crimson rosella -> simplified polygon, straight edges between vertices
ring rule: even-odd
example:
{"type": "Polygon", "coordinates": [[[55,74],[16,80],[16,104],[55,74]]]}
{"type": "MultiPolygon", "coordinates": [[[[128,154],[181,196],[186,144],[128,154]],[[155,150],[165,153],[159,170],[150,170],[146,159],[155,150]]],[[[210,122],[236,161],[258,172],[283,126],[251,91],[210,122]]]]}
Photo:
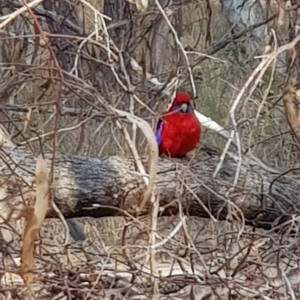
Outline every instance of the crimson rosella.
{"type": "Polygon", "coordinates": [[[180,158],[186,156],[187,153],[195,148],[200,141],[201,131],[201,125],[194,112],[190,102],[190,96],[185,93],[177,93],[169,110],[165,117],[159,121],[155,134],[159,149],[159,154],[165,154],[171,157],[176,157],[180,158]]]}

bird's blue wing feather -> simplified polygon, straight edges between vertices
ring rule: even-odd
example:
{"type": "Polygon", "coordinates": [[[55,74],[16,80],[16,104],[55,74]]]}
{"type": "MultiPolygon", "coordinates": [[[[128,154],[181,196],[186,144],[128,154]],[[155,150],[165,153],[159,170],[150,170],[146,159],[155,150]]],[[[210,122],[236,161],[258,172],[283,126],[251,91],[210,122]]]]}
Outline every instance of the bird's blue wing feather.
{"type": "MultiPolygon", "coordinates": [[[[163,126],[163,121],[161,120],[159,120],[155,133],[155,135],[158,146],[160,146],[162,142],[162,135],[161,137],[163,126]]],[[[180,106],[176,105],[177,106],[173,106],[172,109],[173,112],[179,112],[180,110],[180,106]]],[[[193,109],[191,105],[190,106],[189,104],[187,113],[192,113],[193,111],[193,109]]]]}
{"type": "Polygon", "coordinates": [[[155,133],[155,135],[158,146],[160,146],[162,142],[162,137],[161,135],[163,127],[163,121],[161,120],[159,120],[155,133]]]}

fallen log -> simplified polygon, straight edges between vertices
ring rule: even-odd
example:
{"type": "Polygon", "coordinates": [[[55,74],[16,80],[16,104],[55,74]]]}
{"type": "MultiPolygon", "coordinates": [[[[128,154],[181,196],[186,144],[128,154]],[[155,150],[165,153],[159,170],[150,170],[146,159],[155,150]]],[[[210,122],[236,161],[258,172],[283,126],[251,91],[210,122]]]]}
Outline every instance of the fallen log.
{"type": "MultiPolygon", "coordinates": [[[[247,222],[260,227],[269,228],[276,223],[284,221],[299,210],[299,198],[300,188],[299,173],[296,168],[289,172],[281,173],[265,166],[258,161],[245,157],[240,165],[237,157],[232,154],[227,154],[217,175],[213,179],[213,174],[220,159],[220,152],[203,146],[193,159],[176,159],[160,158],[156,180],[156,196],[160,204],[160,214],[165,215],[177,213],[179,202],[189,214],[200,217],[216,217],[222,219],[227,218],[229,212],[232,219],[240,219],[244,217],[247,222]],[[239,175],[237,185],[232,186],[238,169],[239,175]]],[[[139,202],[145,190],[145,184],[141,175],[137,172],[134,162],[131,158],[118,157],[96,158],[80,156],[68,156],[56,154],[54,161],[54,180],[52,185],[53,199],[65,217],[77,217],[88,216],[97,217],[119,215],[124,213],[134,213],[139,202]]],[[[34,199],[34,172],[36,164],[36,158],[32,153],[24,148],[16,148],[8,153],[1,149],[0,168],[0,205],[1,217],[7,220],[11,218],[15,219],[25,214],[24,205],[34,199]]],[[[52,154],[45,152],[44,157],[49,169],[52,163],[52,154]]],[[[58,217],[50,207],[46,217],[58,217]]]]}

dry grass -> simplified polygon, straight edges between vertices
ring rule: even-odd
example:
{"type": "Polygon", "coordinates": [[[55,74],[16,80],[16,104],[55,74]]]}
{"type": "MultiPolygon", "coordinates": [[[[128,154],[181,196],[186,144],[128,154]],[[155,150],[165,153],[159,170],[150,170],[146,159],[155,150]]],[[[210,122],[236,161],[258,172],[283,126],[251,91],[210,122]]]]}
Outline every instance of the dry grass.
{"type": "MultiPolygon", "coordinates": [[[[186,222],[178,217],[163,217],[158,219],[157,240],[155,255],[158,261],[157,268],[159,285],[160,299],[173,299],[186,299],[190,293],[197,299],[227,299],[231,297],[242,300],[259,299],[289,299],[287,295],[291,292],[284,284],[284,280],[278,272],[278,266],[282,269],[287,279],[295,286],[300,282],[297,270],[297,258],[299,247],[287,248],[282,245],[295,245],[295,238],[287,233],[280,236],[271,231],[258,230],[254,233],[251,227],[242,227],[240,222],[228,223],[190,217],[186,222]]],[[[96,219],[82,218],[75,220],[87,237],[87,241],[79,243],[72,240],[66,246],[62,246],[65,239],[64,227],[58,219],[47,219],[40,233],[40,239],[36,242],[35,261],[36,279],[31,288],[36,297],[44,297],[48,299],[95,299],[133,299],[137,297],[141,299],[149,299],[153,293],[151,282],[151,264],[149,260],[149,230],[151,223],[149,217],[127,221],[121,217],[96,219]]],[[[21,280],[15,272],[18,261],[19,246],[15,237],[14,243],[10,243],[9,256],[2,255],[1,259],[7,271],[1,276],[1,284],[6,292],[0,290],[0,295],[14,298],[13,290],[22,293],[21,280]]],[[[23,222],[14,223],[15,236],[22,233],[23,222]]],[[[299,291],[296,287],[293,291],[295,297],[299,297],[299,291]]]]}

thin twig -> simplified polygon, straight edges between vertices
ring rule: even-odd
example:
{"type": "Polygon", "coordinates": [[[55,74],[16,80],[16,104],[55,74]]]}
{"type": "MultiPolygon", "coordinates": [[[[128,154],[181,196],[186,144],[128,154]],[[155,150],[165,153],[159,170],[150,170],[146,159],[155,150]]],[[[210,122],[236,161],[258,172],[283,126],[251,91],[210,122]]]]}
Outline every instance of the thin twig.
{"type": "Polygon", "coordinates": [[[196,89],[193,77],[192,71],[189,60],[187,56],[186,52],[182,44],[179,39],[178,35],[175,29],[171,23],[169,19],[161,5],[158,0],[155,0],[155,2],[158,8],[165,20],[167,24],[171,30],[174,36],[176,43],[179,47],[185,59],[187,65],[188,73],[189,71],[190,80],[194,98],[196,95],[196,89]]]}
{"type": "Polygon", "coordinates": [[[29,3],[28,3],[24,6],[20,8],[14,12],[8,15],[7,15],[0,17],[0,20],[5,20],[0,25],[0,29],[4,28],[7,25],[17,17],[21,14],[27,11],[31,8],[33,8],[35,7],[44,1],[45,0],[34,0],[29,3]]]}

